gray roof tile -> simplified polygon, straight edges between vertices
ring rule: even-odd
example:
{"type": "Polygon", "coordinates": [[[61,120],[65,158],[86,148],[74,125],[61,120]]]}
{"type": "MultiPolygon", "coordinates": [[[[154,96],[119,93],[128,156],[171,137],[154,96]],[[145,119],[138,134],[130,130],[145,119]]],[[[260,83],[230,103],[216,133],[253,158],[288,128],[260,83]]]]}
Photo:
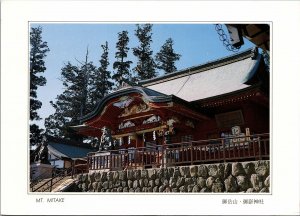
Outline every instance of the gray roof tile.
{"type": "Polygon", "coordinates": [[[160,92],[167,95],[174,95],[180,98],[189,102],[199,100],[216,96],[240,90],[249,87],[246,82],[253,77],[257,70],[261,58],[260,54],[255,60],[250,57],[237,61],[231,62],[227,64],[202,71],[197,72],[197,70],[192,71],[192,73],[185,73],[185,75],[175,79],[169,79],[159,81],[161,82],[148,83],[146,84],[147,88],[160,92]]]}

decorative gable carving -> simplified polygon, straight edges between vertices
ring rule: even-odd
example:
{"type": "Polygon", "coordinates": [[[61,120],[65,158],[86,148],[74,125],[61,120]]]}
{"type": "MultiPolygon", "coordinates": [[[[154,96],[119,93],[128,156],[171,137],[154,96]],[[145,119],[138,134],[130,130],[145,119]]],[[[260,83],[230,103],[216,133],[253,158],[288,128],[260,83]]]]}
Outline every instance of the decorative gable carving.
{"type": "Polygon", "coordinates": [[[149,118],[143,121],[143,124],[147,124],[151,123],[158,122],[161,120],[160,116],[153,115],[155,116],[152,116],[149,118]]]}
{"type": "Polygon", "coordinates": [[[129,121],[119,124],[119,129],[122,129],[132,127],[136,125],[132,122],[130,121],[129,121]]]}
{"type": "Polygon", "coordinates": [[[126,96],[122,97],[121,97],[117,103],[116,101],[113,105],[116,107],[121,108],[128,107],[133,100],[133,98],[126,96]]]}
{"type": "Polygon", "coordinates": [[[130,106],[132,107],[126,107],[122,113],[121,113],[119,117],[124,117],[144,112],[149,111],[150,109],[146,104],[142,103],[141,104],[130,106]]]}

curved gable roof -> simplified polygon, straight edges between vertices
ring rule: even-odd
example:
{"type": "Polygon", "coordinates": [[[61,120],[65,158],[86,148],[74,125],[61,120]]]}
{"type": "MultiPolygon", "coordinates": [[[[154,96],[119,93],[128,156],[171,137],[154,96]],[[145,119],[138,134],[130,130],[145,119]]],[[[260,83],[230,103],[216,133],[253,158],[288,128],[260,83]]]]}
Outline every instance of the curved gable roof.
{"type": "MultiPolygon", "coordinates": [[[[134,86],[128,88],[122,89],[107,95],[101,100],[99,102],[94,110],[90,113],[86,115],[79,119],[82,122],[86,121],[94,117],[103,110],[108,101],[115,98],[128,95],[129,94],[134,93],[138,93],[142,95],[145,99],[151,102],[170,102],[175,99],[177,99],[172,95],[167,95],[148,88],[138,86],[134,86]]],[[[182,101],[180,98],[176,98],[179,100],[182,101]]],[[[185,101],[183,101],[183,102],[187,102],[185,101]]]]}

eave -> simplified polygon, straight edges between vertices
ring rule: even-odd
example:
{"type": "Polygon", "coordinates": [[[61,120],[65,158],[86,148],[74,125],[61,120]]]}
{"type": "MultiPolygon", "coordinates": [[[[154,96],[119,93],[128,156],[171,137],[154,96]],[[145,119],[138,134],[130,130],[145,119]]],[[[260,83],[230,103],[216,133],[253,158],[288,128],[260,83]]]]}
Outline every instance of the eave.
{"type": "Polygon", "coordinates": [[[193,104],[196,104],[202,108],[206,108],[213,107],[221,106],[226,104],[233,103],[240,101],[245,100],[253,96],[257,96],[259,92],[260,96],[261,94],[265,95],[261,89],[262,83],[258,83],[258,84],[233,92],[228,93],[221,95],[216,96],[196,101],[193,101],[193,104]]]}

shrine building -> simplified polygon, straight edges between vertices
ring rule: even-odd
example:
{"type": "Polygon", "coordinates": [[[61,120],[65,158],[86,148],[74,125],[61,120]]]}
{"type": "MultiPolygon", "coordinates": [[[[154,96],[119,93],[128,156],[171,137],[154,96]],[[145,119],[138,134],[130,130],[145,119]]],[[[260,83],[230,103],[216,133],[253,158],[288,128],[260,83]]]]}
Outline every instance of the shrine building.
{"type": "Polygon", "coordinates": [[[141,81],[138,86],[125,86],[104,97],[98,104],[94,111],[80,119],[81,124],[71,127],[79,134],[100,139],[103,127],[109,128],[113,139],[117,144],[108,154],[92,153],[88,155],[89,169],[114,168],[124,169],[132,167],[146,167],[207,163],[225,161],[256,160],[269,158],[270,105],[269,96],[269,73],[266,69],[262,55],[258,53],[257,49],[250,49],[240,53],[151,79],[141,81]]]}

